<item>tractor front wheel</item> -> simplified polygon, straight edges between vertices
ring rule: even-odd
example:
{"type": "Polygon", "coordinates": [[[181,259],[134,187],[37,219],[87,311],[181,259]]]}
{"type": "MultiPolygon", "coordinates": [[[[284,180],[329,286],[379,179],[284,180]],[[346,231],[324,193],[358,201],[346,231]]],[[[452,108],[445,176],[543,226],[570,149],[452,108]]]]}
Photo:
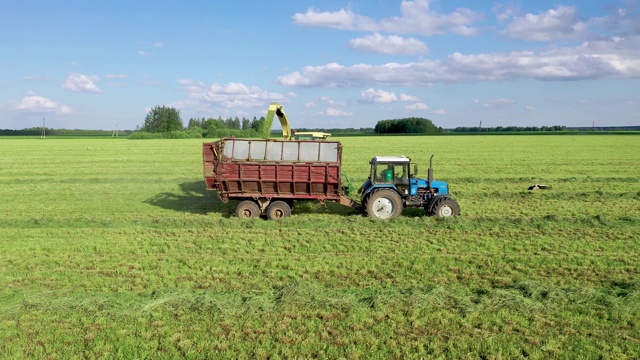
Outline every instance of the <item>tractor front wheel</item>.
{"type": "Polygon", "coordinates": [[[254,201],[248,200],[244,200],[237,205],[236,212],[236,216],[240,218],[255,218],[260,216],[261,212],[259,207],[254,201]]]}
{"type": "Polygon", "coordinates": [[[433,211],[433,216],[437,218],[445,218],[454,217],[460,215],[460,206],[455,200],[451,199],[446,199],[439,202],[435,207],[433,211]]]}
{"type": "Polygon", "coordinates": [[[286,202],[282,201],[274,201],[268,206],[267,211],[267,218],[270,220],[278,220],[291,215],[291,208],[286,202]]]}
{"type": "Polygon", "coordinates": [[[400,216],[403,209],[403,205],[400,196],[395,191],[388,189],[382,189],[376,191],[370,195],[366,203],[366,211],[368,216],[374,219],[387,220],[396,218],[400,216]]]}

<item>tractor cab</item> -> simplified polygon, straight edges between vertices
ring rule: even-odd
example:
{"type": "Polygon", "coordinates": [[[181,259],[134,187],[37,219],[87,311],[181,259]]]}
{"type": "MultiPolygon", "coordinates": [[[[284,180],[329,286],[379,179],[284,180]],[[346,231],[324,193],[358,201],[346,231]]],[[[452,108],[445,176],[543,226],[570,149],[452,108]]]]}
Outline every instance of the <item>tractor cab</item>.
{"type": "Polygon", "coordinates": [[[404,156],[376,156],[371,161],[371,169],[370,178],[373,185],[393,185],[397,186],[408,185],[410,184],[410,159],[404,156]]]}
{"type": "Polygon", "coordinates": [[[360,190],[362,201],[373,190],[383,188],[388,188],[393,190],[403,197],[411,194],[412,188],[417,189],[417,179],[414,178],[417,171],[417,166],[414,166],[413,172],[411,172],[411,159],[405,156],[376,156],[370,162],[371,167],[369,179],[363,185],[360,190]]]}

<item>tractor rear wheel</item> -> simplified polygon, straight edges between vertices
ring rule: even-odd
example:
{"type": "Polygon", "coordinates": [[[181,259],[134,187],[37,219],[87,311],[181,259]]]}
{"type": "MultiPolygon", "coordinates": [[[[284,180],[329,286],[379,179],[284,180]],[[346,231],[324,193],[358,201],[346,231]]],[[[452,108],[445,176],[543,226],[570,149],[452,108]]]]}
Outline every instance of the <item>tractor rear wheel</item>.
{"type": "Polygon", "coordinates": [[[445,218],[454,217],[460,215],[460,206],[455,200],[451,199],[444,199],[438,203],[433,211],[433,216],[437,218],[445,218]]]}
{"type": "Polygon", "coordinates": [[[268,206],[267,211],[267,218],[270,220],[278,220],[291,215],[291,208],[286,202],[282,201],[274,201],[268,206]]]}
{"type": "Polygon", "coordinates": [[[382,189],[374,192],[370,195],[366,203],[366,212],[368,216],[374,219],[387,220],[396,218],[401,215],[403,208],[401,197],[394,191],[389,189],[382,189]]]}
{"type": "Polygon", "coordinates": [[[240,218],[255,218],[260,216],[261,212],[259,207],[254,201],[250,200],[244,200],[237,205],[236,212],[236,216],[240,218]]]}

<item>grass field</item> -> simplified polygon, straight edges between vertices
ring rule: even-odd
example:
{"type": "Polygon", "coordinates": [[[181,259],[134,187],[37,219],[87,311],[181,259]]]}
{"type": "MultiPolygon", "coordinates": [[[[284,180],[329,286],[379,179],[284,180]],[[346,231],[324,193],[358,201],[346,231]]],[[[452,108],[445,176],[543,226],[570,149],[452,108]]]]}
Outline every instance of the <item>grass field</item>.
{"type": "Polygon", "coordinates": [[[530,359],[573,358],[636,359],[640,357],[640,136],[565,136],[348,137],[344,139],[343,168],[358,185],[366,179],[372,155],[408,155],[420,166],[420,175],[426,177],[429,155],[434,154],[435,179],[447,180],[462,209],[462,217],[438,221],[413,208],[392,222],[374,222],[337,205],[298,204],[292,217],[277,222],[234,218],[235,203],[222,204],[213,193],[203,190],[201,140],[45,139],[0,138],[0,358],[66,359],[71,358],[230,358],[409,358],[530,359]],[[526,191],[535,182],[553,186],[549,191],[526,191]]]}

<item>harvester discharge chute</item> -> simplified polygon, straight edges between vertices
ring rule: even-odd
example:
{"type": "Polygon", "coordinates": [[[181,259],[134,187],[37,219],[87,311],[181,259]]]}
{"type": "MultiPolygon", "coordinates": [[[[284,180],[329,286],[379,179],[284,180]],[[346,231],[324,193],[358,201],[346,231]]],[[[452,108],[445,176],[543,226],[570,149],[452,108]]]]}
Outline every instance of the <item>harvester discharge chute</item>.
{"type": "Polygon", "coordinates": [[[263,138],[269,138],[275,114],[278,118],[282,126],[283,140],[291,140],[292,136],[290,124],[288,118],[283,109],[283,106],[276,102],[272,102],[269,107],[266,119],[263,130],[263,138]]]}
{"type": "Polygon", "coordinates": [[[327,140],[332,134],[321,132],[300,132],[292,131],[289,120],[282,105],[276,102],[272,102],[269,107],[264,126],[262,137],[265,138],[269,138],[271,134],[271,129],[275,115],[277,116],[281,124],[282,128],[283,140],[292,140],[293,137],[296,140],[327,140]]]}

